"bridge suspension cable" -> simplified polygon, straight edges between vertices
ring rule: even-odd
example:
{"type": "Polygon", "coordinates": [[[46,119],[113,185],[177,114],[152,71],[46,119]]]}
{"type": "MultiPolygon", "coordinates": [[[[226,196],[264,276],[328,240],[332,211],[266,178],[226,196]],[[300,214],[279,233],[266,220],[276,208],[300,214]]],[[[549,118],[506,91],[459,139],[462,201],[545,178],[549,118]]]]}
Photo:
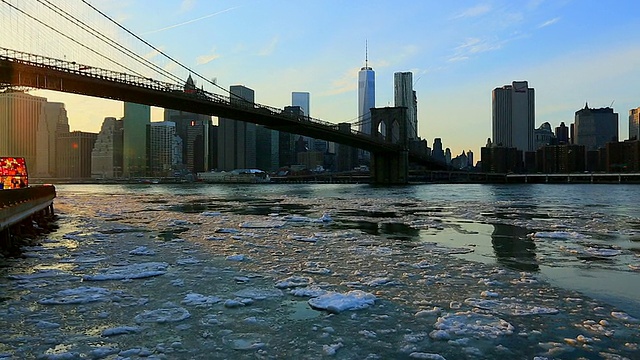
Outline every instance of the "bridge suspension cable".
{"type": "Polygon", "coordinates": [[[181,63],[158,48],[148,42],[125,27],[103,12],[91,4],[86,0],[80,0],[85,4],[124,31],[137,39],[152,49],[165,57],[182,68],[195,75],[206,82],[223,91],[229,94],[229,96],[234,97],[243,101],[247,101],[247,100],[230,92],[230,91],[220,86],[216,83],[210,80],[193,70],[187,66],[181,63]]]}
{"type": "Polygon", "coordinates": [[[93,53],[139,76],[144,76],[136,71],[120,63],[82,43],[68,35],[65,34],[59,30],[47,24],[41,20],[29,14],[23,10],[13,5],[6,0],[0,0],[3,3],[31,19],[32,20],[62,36],[76,44],[93,53]]]}
{"type": "Polygon", "coordinates": [[[106,36],[94,28],[48,0],[35,0],[67,20],[113,48],[114,48],[142,65],[156,72],[161,74],[170,79],[179,83],[185,80],[178,77],[132,51],[110,38],[106,36]]]}

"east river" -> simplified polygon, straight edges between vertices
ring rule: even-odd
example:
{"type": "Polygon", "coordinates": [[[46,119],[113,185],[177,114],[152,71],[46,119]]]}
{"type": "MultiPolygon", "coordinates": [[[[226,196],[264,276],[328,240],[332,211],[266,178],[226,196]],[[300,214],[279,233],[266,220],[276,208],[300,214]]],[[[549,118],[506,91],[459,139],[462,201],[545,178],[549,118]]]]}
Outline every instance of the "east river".
{"type": "Polygon", "coordinates": [[[380,188],[363,185],[60,185],[55,203],[59,229],[43,237],[39,245],[24,249],[24,259],[0,259],[0,359],[468,359],[640,359],[640,188],[636,185],[461,185],[441,184],[380,188]]]}

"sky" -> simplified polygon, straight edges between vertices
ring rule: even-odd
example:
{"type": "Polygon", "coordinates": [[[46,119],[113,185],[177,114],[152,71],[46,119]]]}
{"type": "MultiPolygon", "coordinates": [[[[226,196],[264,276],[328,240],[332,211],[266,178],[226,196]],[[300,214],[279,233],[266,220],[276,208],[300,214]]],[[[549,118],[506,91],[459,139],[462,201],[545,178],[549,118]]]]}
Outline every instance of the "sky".
{"type": "MultiPolygon", "coordinates": [[[[421,1],[267,0],[230,1],[226,0],[87,0],[93,5],[145,40],[207,79],[214,79],[223,88],[239,84],[254,89],[256,102],[280,108],[291,104],[291,91],[305,91],[311,94],[310,116],[334,123],[354,121],[357,117],[357,73],[365,62],[365,44],[368,44],[368,63],[376,73],[376,107],[393,106],[393,73],[403,71],[412,71],[418,102],[418,134],[431,145],[437,136],[456,155],[471,149],[479,159],[480,149],[491,135],[491,93],[494,88],[525,79],[535,91],[536,127],[548,121],[554,129],[561,122],[572,123],[576,111],[588,104],[593,108],[612,106],[619,115],[620,140],[628,139],[628,111],[640,105],[640,0],[553,0],[421,1]]],[[[44,91],[34,93],[66,104],[72,130],[98,132],[105,116],[122,116],[123,103],[44,91]]],[[[129,39],[129,43],[146,57],[161,61],[151,50],[129,39]]],[[[161,66],[186,78],[187,72],[165,60],[161,66]]],[[[152,120],[162,120],[162,109],[153,109],[152,120]]],[[[195,77],[197,86],[205,85],[204,81],[195,77]]],[[[0,38],[0,46],[8,46],[0,38]]]]}

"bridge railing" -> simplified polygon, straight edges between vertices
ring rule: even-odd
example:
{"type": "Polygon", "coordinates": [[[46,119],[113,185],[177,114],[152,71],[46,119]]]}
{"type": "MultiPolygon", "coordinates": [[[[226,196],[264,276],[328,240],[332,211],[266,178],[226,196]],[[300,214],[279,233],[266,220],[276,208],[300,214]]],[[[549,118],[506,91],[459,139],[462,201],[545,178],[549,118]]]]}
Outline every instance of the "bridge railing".
{"type": "MultiPolygon", "coordinates": [[[[310,117],[287,113],[282,109],[256,103],[237,98],[232,98],[200,89],[195,89],[186,93],[183,85],[157,80],[147,77],[125,73],[79,63],[33,54],[11,49],[0,47],[0,59],[12,62],[28,64],[35,67],[48,68],[75,74],[141,87],[158,91],[168,92],[176,96],[182,96],[186,98],[198,98],[236,108],[240,108],[258,113],[267,113],[272,116],[296,120],[300,122],[313,123],[337,131],[341,130],[337,124],[310,117]]],[[[370,135],[350,128],[350,134],[365,138],[372,139],[370,135]]],[[[377,143],[387,143],[381,139],[375,139],[377,143]]]]}

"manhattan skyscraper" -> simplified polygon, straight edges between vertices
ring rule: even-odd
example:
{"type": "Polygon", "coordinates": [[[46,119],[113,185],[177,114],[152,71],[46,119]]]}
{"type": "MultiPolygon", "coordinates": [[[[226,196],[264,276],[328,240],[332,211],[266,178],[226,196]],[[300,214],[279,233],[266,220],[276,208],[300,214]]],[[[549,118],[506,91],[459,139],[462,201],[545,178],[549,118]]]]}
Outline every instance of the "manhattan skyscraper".
{"type": "Polygon", "coordinates": [[[416,93],[413,89],[413,76],[412,72],[396,72],[394,75],[394,99],[396,107],[407,107],[407,136],[409,140],[415,140],[418,138],[417,109],[417,98],[416,93]]]}
{"type": "Polygon", "coordinates": [[[371,134],[370,123],[371,125],[371,108],[375,107],[375,72],[368,64],[368,49],[367,47],[365,57],[365,66],[361,68],[358,74],[358,110],[359,126],[358,131],[368,134],[371,134]]]}
{"type": "Polygon", "coordinates": [[[499,146],[510,147],[514,147],[524,152],[531,151],[535,151],[534,131],[535,115],[535,94],[533,88],[528,88],[528,81],[515,81],[510,85],[506,85],[502,87],[494,89],[492,93],[492,129],[493,143],[499,146]]]}

